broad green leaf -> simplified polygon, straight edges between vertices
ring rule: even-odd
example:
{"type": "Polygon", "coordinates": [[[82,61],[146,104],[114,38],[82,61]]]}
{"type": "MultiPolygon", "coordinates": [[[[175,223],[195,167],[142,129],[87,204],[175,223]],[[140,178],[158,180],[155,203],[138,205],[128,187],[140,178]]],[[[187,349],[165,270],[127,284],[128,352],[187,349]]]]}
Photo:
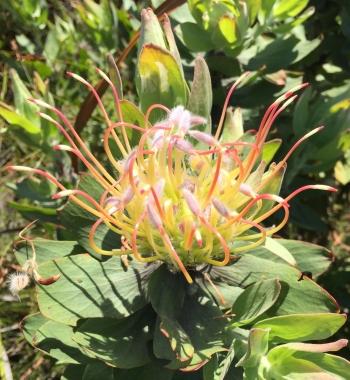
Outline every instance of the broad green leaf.
{"type": "Polygon", "coordinates": [[[242,113],[240,108],[236,108],[233,112],[232,107],[229,107],[226,112],[224,124],[222,134],[220,138],[220,142],[226,143],[230,143],[236,141],[242,137],[244,133],[242,113]]]}
{"type": "Polygon", "coordinates": [[[287,264],[274,262],[270,260],[257,257],[253,252],[244,254],[240,258],[230,265],[225,267],[214,267],[211,272],[211,276],[214,282],[218,281],[242,287],[246,287],[260,280],[273,279],[279,279],[281,285],[280,300],[271,309],[267,311],[267,315],[272,316],[303,313],[320,313],[335,312],[338,310],[338,306],[333,298],[323,289],[313,281],[307,278],[299,282],[301,272],[287,264]]]}
{"type": "Polygon", "coordinates": [[[178,25],[175,29],[178,36],[185,46],[189,48],[193,52],[205,52],[211,50],[215,48],[215,46],[209,37],[208,33],[204,30],[197,24],[189,22],[185,22],[178,25]]]}
{"type": "Polygon", "coordinates": [[[47,59],[48,63],[52,64],[53,65],[59,53],[61,45],[58,35],[58,33],[56,29],[51,29],[48,33],[45,42],[45,44],[43,52],[44,57],[47,59]]]}
{"type": "Polygon", "coordinates": [[[8,202],[8,205],[16,210],[24,217],[30,220],[38,219],[42,222],[46,222],[57,223],[57,212],[55,208],[43,207],[30,204],[11,201],[12,202],[8,202]]]}
{"type": "Polygon", "coordinates": [[[45,317],[70,325],[75,325],[78,319],[85,318],[97,318],[102,317],[119,319],[124,318],[144,307],[147,302],[145,298],[144,287],[149,275],[153,270],[153,265],[147,268],[143,265],[130,261],[127,270],[123,266],[120,259],[114,258],[102,263],[87,254],[79,254],[56,259],[51,262],[45,262],[39,266],[38,271],[44,277],[60,274],[60,279],[49,286],[38,286],[38,301],[40,310],[45,317]]]}
{"type": "Polygon", "coordinates": [[[82,380],[84,371],[85,370],[85,366],[81,365],[75,365],[69,364],[65,369],[63,374],[60,379],[61,380],[82,380]]]}
{"type": "Polygon", "coordinates": [[[266,368],[265,373],[267,380],[279,379],[283,379],[287,378],[291,380],[316,380],[320,379],[325,380],[346,380],[349,378],[350,368],[350,363],[344,358],[328,354],[293,350],[285,345],[274,347],[267,355],[266,368]]]}
{"type": "Polygon", "coordinates": [[[280,139],[274,139],[267,142],[263,145],[262,154],[262,160],[266,162],[266,164],[269,164],[272,160],[282,143],[282,140],[280,139]]]}
{"type": "Polygon", "coordinates": [[[10,184],[8,186],[15,191],[17,198],[25,198],[33,202],[37,202],[44,206],[57,206],[60,204],[56,201],[53,201],[51,197],[56,192],[56,187],[50,182],[45,179],[39,179],[35,177],[27,177],[14,185],[10,184]]]}
{"type": "Polygon", "coordinates": [[[186,285],[183,277],[181,273],[171,273],[164,263],[152,275],[149,281],[148,288],[148,297],[154,310],[161,318],[166,317],[172,319],[176,319],[180,316],[185,296],[185,287],[186,285]]]}
{"type": "Polygon", "coordinates": [[[282,18],[293,17],[299,14],[307,5],[309,0],[279,0],[277,1],[276,1],[273,7],[273,16],[277,18],[277,17],[282,18]]]}
{"type": "Polygon", "coordinates": [[[157,17],[151,9],[149,8],[141,10],[141,27],[139,43],[139,56],[141,52],[145,45],[151,44],[162,49],[167,49],[163,32],[160,24],[157,17]]]}
{"type": "Polygon", "coordinates": [[[149,362],[150,359],[148,347],[148,343],[151,339],[152,323],[153,316],[149,309],[144,309],[122,320],[107,318],[98,318],[88,319],[78,324],[72,339],[80,346],[84,353],[90,357],[101,360],[110,365],[120,368],[131,368],[141,366],[149,362]]]}
{"type": "Polygon", "coordinates": [[[311,272],[313,277],[317,277],[326,271],[329,267],[332,261],[332,257],[331,253],[327,248],[314,244],[302,241],[287,239],[273,239],[283,246],[292,254],[296,261],[296,265],[299,270],[307,272],[311,272]]]}
{"type": "MultiPolygon", "coordinates": [[[[137,126],[143,128],[145,127],[145,116],[135,104],[125,99],[123,99],[120,103],[123,119],[123,121],[137,126]]],[[[135,129],[126,127],[125,126],[125,130],[131,147],[135,147],[140,142],[141,133],[135,129]]],[[[124,142],[122,131],[122,127],[115,129],[122,142],[124,142]]],[[[115,157],[117,157],[122,160],[123,158],[118,147],[115,145],[115,150],[116,152],[115,157]]],[[[115,144],[114,140],[110,140],[115,144]]],[[[114,144],[110,146],[113,148],[114,144]]],[[[112,150],[113,154],[115,152],[112,150]]]]}
{"type": "Polygon", "coordinates": [[[294,109],[293,118],[293,130],[296,135],[300,137],[307,132],[310,125],[309,121],[310,113],[310,106],[309,104],[313,94],[310,87],[303,92],[298,100],[294,109]]]}
{"type": "MultiPolygon", "coordinates": [[[[260,193],[274,194],[278,195],[280,192],[284,176],[286,169],[285,165],[275,173],[260,190],[260,193]]],[[[276,202],[267,200],[263,202],[263,203],[260,209],[256,215],[256,218],[264,214],[272,208],[275,203],[276,202]]],[[[269,170],[263,175],[263,180],[270,175],[274,168],[275,164],[274,163],[269,166],[269,170]]]]}
{"type": "Polygon", "coordinates": [[[270,329],[269,339],[276,343],[279,342],[316,340],[324,339],[329,337],[339,330],[346,321],[346,317],[344,314],[328,313],[315,313],[311,314],[296,314],[279,316],[259,321],[253,327],[260,328],[270,329]]]}
{"type": "Polygon", "coordinates": [[[174,377],[174,372],[164,367],[162,363],[155,360],[144,366],[128,370],[120,369],[115,369],[116,376],[115,380],[154,380],[158,379],[165,380],[170,380],[174,377]]]}
{"type": "MultiPolygon", "coordinates": [[[[178,49],[170,20],[166,13],[163,17],[162,24],[163,28],[165,37],[168,45],[168,49],[177,62],[178,66],[181,70],[182,76],[184,79],[184,74],[182,64],[181,57],[178,49]]],[[[172,12],[172,16],[173,18],[173,14],[172,12]]]]}
{"type": "Polygon", "coordinates": [[[72,340],[73,331],[72,327],[46,318],[39,313],[37,313],[26,317],[23,322],[22,328],[25,337],[30,344],[57,360],[57,364],[72,364],[85,363],[87,360],[86,356],[79,350],[79,346],[72,340]]]}
{"type": "MultiPolygon", "coordinates": [[[[179,321],[180,324],[188,335],[195,350],[193,357],[183,370],[190,371],[205,363],[215,352],[225,351],[224,344],[224,330],[226,323],[220,310],[210,299],[206,297],[204,293],[198,289],[197,294],[189,295],[185,298],[182,315],[179,321]]],[[[170,368],[177,368],[179,363],[174,363],[167,366],[170,368]]]]}
{"type": "Polygon", "coordinates": [[[28,119],[24,116],[10,109],[0,106],[0,116],[4,118],[6,122],[10,124],[21,128],[26,132],[32,135],[38,135],[35,137],[40,138],[41,129],[39,125],[34,124],[28,119]]]}
{"type": "Polygon", "coordinates": [[[213,286],[207,279],[196,278],[196,282],[205,292],[210,294],[211,297],[215,299],[218,305],[222,306],[223,309],[231,308],[233,304],[241,293],[245,290],[236,286],[232,286],[224,282],[220,282],[215,284],[215,289],[213,286]]]}
{"type": "Polygon", "coordinates": [[[248,70],[258,70],[263,67],[265,68],[264,73],[272,73],[284,68],[293,63],[298,62],[318,47],[321,41],[318,38],[311,41],[307,40],[300,40],[293,35],[285,38],[276,38],[270,42],[249,61],[248,66],[248,70]]]}
{"type": "Polygon", "coordinates": [[[266,248],[266,249],[279,257],[289,264],[294,266],[296,265],[296,261],[294,257],[287,248],[286,248],[281,244],[280,243],[278,239],[274,239],[267,237],[266,239],[263,247],[266,248]]]}
{"type": "Polygon", "coordinates": [[[208,67],[205,61],[202,57],[197,57],[195,61],[194,74],[187,106],[188,110],[195,114],[203,117],[207,119],[207,124],[202,126],[196,128],[200,130],[205,130],[206,132],[211,133],[211,121],[212,97],[212,88],[211,79],[208,67]]]}
{"type": "Polygon", "coordinates": [[[188,362],[193,356],[194,352],[194,348],[188,336],[181,326],[176,320],[164,317],[157,322],[156,327],[156,331],[154,335],[153,346],[153,350],[156,357],[161,359],[176,360],[182,363],[188,362]]]}
{"type": "MultiPolygon", "coordinates": [[[[86,249],[90,253],[100,259],[101,259],[101,255],[96,254],[89,244],[89,233],[92,226],[96,219],[96,217],[71,201],[69,201],[58,213],[61,224],[69,231],[75,232],[71,239],[77,239],[78,243],[86,249]]],[[[102,224],[97,230],[94,239],[96,244],[103,249],[110,250],[120,247],[120,237],[109,229],[106,225],[102,224]]],[[[81,175],[78,188],[88,194],[93,198],[98,201],[103,191],[101,185],[89,175],[81,175]]],[[[84,202],[86,201],[82,198],[81,198],[84,202]]]]}
{"type": "Polygon", "coordinates": [[[28,102],[28,98],[32,97],[31,93],[28,90],[24,84],[15,70],[11,68],[10,73],[12,81],[12,89],[14,96],[14,102],[17,113],[28,119],[31,123],[40,128],[40,118],[38,114],[39,108],[38,106],[28,102]]]}
{"type": "Polygon", "coordinates": [[[231,16],[227,15],[224,15],[219,19],[217,33],[214,34],[213,38],[214,42],[224,42],[225,44],[232,45],[238,40],[238,32],[236,23],[235,19],[231,16]]]}
{"type": "MultiPolygon", "coordinates": [[[[83,373],[82,378],[81,380],[94,380],[98,379],[109,380],[118,380],[118,377],[116,376],[114,368],[111,367],[101,362],[93,362],[95,363],[88,364],[85,369],[83,373]]],[[[79,379],[75,379],[73,380],[77,380],[79,379]]]]}
{"type": "Polygon", "coordinates": [[[224,359],[220,361],[218,359],[219,354],[213,356],[208,364],[204,366],[203,371],[203,380],[224,380],[229,371],[235,357],[235,353],[234,346],[235,341],[233,341],[228,351],[225,355],[224,359]]]}
{"type": "Polygon", "coordinates": [[[249,335],[247,351],[245,355],[241,358],[237,364],[237,366],[250,367],[256,367],[263,356],[267,353],[268,349],[269,335],[269,328],[252,328],[249,335]]]}
{"type": "MultiPolygon", "coordinates": [[[[77,242],[73,241],[61,241],[42,239],[35,239],[33,243],[35,248],[36,256],[36,261],[38,265],[42,264],[44,262],[52,260],[56,258],[62,257],[70,255],[79,254],[84,252],[83,248],[79,246],[77,242]]],[[[27,243],[23,242],[21,244],[16,246],[15,256],[21,266],[25,261],[32,258],[32,254],[30,246],[27,243]]]]}
{"type": "MultiPolygon", "coordinates": [[[[183,79],[181,71],[174,57],[167,51],[153,44],[147,44],[142,47],[138,60],[137,69],[139,76],[138,90],[142,112],[145,112],[151,105],[159,103],[173,109],[177,105],[185,105],[187,102],[187,97],[186,84],[183,79]]],[[[160,118],[160,115],[151,117],[151,122],[160,118]]],[[[155,113],[151,115],[157,115],[155,113]]]]}
{"type": "Polygon", "coordinates": [[[249,22],[251,26],[254,22],[258,14],[258,13],[262,6],[262,0],[246,0],[245,3],[247,4],[249,17],[249,22]]]}
{"type": "Polygon", "coordinates": [[[234,316],[232,320],[233,324],[239,326],[249,324],[265,312],[277,301],[281,288],[279,281],[274,279],[270,279],[257,282],[245,289],[237,298],[232,307],[232,312],[234,316]]]}
{"type": "Polygon", "coordinates": [[[181,371],[190,371],[199,368],[203,365],[217,352],[225,351],[224,344],[224,331],[226,324],[221,311],[205,293],[200,288],[196,288],[187,294],[182,310],[181,315],[178,321],[171,320],[163,318],[162,323],[159,319],[159,328],[156,327],[154,342],[154,351],[155,355],[172,361],[166,367],[172,369],[182,368],[181,371]]]}

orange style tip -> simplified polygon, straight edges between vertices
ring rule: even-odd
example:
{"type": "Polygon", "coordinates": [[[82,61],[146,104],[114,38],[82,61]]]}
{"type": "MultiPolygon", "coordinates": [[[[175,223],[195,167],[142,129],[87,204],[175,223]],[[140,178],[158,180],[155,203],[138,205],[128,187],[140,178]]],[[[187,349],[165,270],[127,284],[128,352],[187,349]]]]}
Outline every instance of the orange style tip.
{"type": "Polygon", "coordinates": [[[66,73],[67,76],[72,77],[74,74],[72,72],[68,71],[66,73]]]}

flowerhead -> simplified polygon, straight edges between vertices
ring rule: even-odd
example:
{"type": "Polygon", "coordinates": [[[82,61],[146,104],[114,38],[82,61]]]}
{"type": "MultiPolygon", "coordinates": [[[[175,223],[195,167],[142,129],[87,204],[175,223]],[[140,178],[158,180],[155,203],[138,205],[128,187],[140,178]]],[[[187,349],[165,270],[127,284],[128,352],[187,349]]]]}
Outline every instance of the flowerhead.
{"type": "Polygon", "coordinates": [[[269,131],[275,119],[296,97],[295,92],[306,85],[301,85],[289,91],[276,100],[267,110],[255,135],[249,141],[243,140],[227,141],[220,138],[229,98],[243,76],[233,85],[226,99],[220,121],[215,136],[203,131],[207,123],[203,117],[193,114],[182,105],[169,109],[159,104],[152,105],[145,114],[144,127],[123,121],[123,116],[117,91],[107,76],[101,70],[97,70],[112,88],[119,122],[111,120],[93,86],[75,74],[69,74],[84,84],[94,93],[106,122],[103,141],[105,153],[114,169],[114,174],[108,171],[92,153],[69,121],[61,111],[39,100],[33,102],[56,113],[60,122],[41,112],[41,116],[55,124],[68,140],[69,145],[57,145],[55,149],[69,151],[78,157],[92,176],[105,189],[100,199],[96,200],[83,191],[66,189],[59,181],[46,171],[15,166],[10,168],[29,171],[44,176],[60,189],[55,198],[69,196],[72,201],[96,216],[96,221],[90,229],[89,242],[94,251],[104,255],[132,255],[141,262],[163,261],[183,273],[188,282],[193,282],[189,271],[201,264],[224,266],[234,260],[237,254],[254,248],[264,243],[265,239],[277,232],[287,223],[289,215],[289,200],[302,191],[309,189],[335,190],[327,186],[315,185],[304,186],[283,199],[277,193],[276,183],[280,184],[288,158],[303,141],[322,128],[317,128],[299,140],[282,160],[269,166],[261,159],[263,146],[269,131]],[[102,223],[121,236],[122,247],[107,251],[98,246],[95,241],[95,234],[102,223]],[[272,227],[265,227],[266,220],[280,209],[285,213],[280,222],[272,227]],[[149,116],[155,109],[162,110],[165,115],[162,120],[151,126],[149,116]],[[140,132],[140,138],[136,146],[132,146],[128,138],[128,128],[140,132]],[[119,149],[124,159],[115,158],[110,147],[112,140],[119,149]]]}

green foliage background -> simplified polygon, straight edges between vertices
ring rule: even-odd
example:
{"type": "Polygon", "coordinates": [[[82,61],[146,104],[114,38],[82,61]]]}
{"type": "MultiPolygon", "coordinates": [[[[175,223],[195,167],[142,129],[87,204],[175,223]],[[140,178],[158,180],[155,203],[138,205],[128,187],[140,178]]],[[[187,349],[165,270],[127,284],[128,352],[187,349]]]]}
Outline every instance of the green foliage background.
{"type": "MultiPolygon", "coordinates": [[[[282,138],[284,143],[277,155],[282,156],[298,138],[310,130],[322,124],[326,126],[324,132],[302,147],[289,163],[282,194],[287,194],[302,184],[319,182],[339,188],[337,195],[319,194],[306,195],[292,203],[292,220],[281,234],[285,237],[309,241],[326,246],[334,255],[334,262],[330,270],[318,279],[339,302],[342,311],[348,312],[350,305],[350,290],[347,284],[350,274],[350,210],[350,80],[350,7],[346,1],[276,1],[260,1],[248,0],[250,12],[246,17],[226,17],[241,11],[235,2],[227,1],[218,6],[211,6],[209,1],[190,1],[170,14],[181,56],[183,60],[185,78],[193,78],[193,58],[200,52],[208,64],[212,77],[214,105],[211,116],[215,126],[229,84],[245,70],[254,72],[253,79],[236,93],[231,104],[242,108],[246,129],[256,128],[264,110],[281,92],[302,81],[309,81],[311,85],[300,98],[277,122],[269,138],[282,138]]],[[[52,150],[51,146],[61,142],[62,138],[55,130],[37,116],[37,107],[26,102],[27,97],[36,96],[61,107],[74,120],[87,94],[84,88],[64,75],[67,70],[80,74],[93,83],[99,81],[94,66],[109,70],[107,54],[120,55],[140,25],[140,10],[148,5],[159,6],[162,1],[142,2],[103,0],[99,1],[12,0],[0,4],[0,65],[1,72],[0,101],[0,167],[12,163],[34,166],[43,166],[67,183],[76,184],[78,167],[72,169],[70,158],[52,150]]],[[[18,232],[30,220],[41,218],[32,233],[35,237],[69,239],[64,230],[56,230],[53,223],[57,220],[56,209],[60,203],[51,199],[54,189],[45,182],[23,178],[19,180],[3,171],[1,176],[0,255],[1,264],[0,281],[2,285],[0,307],[2,345],[6,349],[15,379],[37,379],[60,378],[60,367],[53,369],[50,361],[27,345],[19,329],[18,322],[29,313],[36,311],[32,290],[24,291],[21,304],[8,294],[5,285],[6,274],[17,268],[12,249],[12,243],[18,232]]],[[[127,99],[135,99],[134,73],[137,53],[135,48],[120,66],[124,94],[127,99]]],[[[99,141],[104,125],[98,112],[94,112],[87,126],[81,132],[96,154],[102,153],[99,141]]],[[[349,336],[349,327],[345,326],[340,333],[342,337],[349,336]]],[[[112,104],[107,93],[105,104],[112,104]]],[[[341,353],[348,358],[348,349],[341,353]]]]}

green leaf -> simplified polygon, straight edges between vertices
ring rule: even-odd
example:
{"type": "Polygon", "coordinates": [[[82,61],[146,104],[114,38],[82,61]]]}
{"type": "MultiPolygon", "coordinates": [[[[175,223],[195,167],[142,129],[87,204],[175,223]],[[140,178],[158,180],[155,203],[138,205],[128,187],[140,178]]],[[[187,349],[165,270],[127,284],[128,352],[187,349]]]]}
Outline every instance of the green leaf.
{"type": "Polygon", "coordinates": [[[277,18],[281,18],[294,17],[298,15],[307,5],[309,0],[278,0],[280,1],[276,1],[273,7],[273,16],[277,18]]]}
{"type": "Polygon", "coordinates": [[[266,359],[265,370],[266,378],[270,380],[278,378],[287,378],[291,380],[329,379],[346,380],[349,378],[350,368],[350,362],[343,358],[329,354],[300,351],[289,348],[288,345],[282,345],[274,348],[269,352],[266,359]]]}
{"type": "Polygon", "coordinates": [[[194,348],[189,337],[177,321],[169,318],[164,317],[159,319],[156,325],[156,329],[153,342],[153,349],[154,353],[157,358],[178,361],[182,363],[190,361],[194,353],[194,348]]]}
{"type": "MultiPolygon", "coordinates": [[[[97,362],[93,362],[95,363],[88,364],[85,369],[83,373],[82,378],[81,380],[95,380],[101,378],[99,379],[108,380],[118,380],[118,378],[115,374],[115,370],[111,367],[106,365],[107,364],[97,362]]],[[[76,380],[78,379],[73,379],[76,380]]]]}
{"type": "MultiPolygon", "coordinates": [[[[58,212],[61,224],[69,231],[74,231],[74,237],[79,243],[82,246],[90,253],[100,259],[102,257],[96,254],[89,244],[89,233],[92,226],[96,219],[96,217],[71,201],[69,201],[64,207],[63,209],[58,212]]],[[[102,224],[97,230],[94,239],[96,244],[103,249],[110,250],[120,247],[120,237],[109,229],[106,225],[102,224]]],[[[93,198],[98,201],[103,191],[103,189],[97,181],[89,175],[85,174],[80,177],[78,188],[88,194],[93,198]]]]}
{"type": "Polygon", "coordinates": [[[26,132],[32,135],[37,135],[36,138],[40,138],[41,130],[40,125],[33,124],[30,120],[18,113],[2,106],[0,106],[0,116],[4,118],[6,122],[10,124],[21,128],[26,132]]]}
{"type": "Polygon", "coordinates": [[[296,314],[280,316],[262,320],[255,323],[254,327],[266,329],[270,329],[269,338],[271,340],[275,343],[282,342],[295,341],[318,340],[327,338],[331,336],[343,326],[346,321],[346,317],[344,314],[328,313],[314,313],[312,314],[296,314]]]}
{"type": "Polygon", "coordinates": [[[85,318],[91,318],[106,317],[119,319],[124,318],[144,307],[147,302],[145,298],[144,287],[148,277],[154,268],[133,262],[129,262],[129,267],[125,269],[118,258],[114,258],[102,263],[93,258],[86,253],[56,259],[51,262],[45,262],[38,267],[39,273],[44,277],[60,274],[60,280],[48,286],[38,286],[38,301],[40,310],[45,317],[70,325],[75,325],[78,319],[85,318]]]}
{"type": "Polygon", "coordinates": [[[282,140],[280,139],[274,139],[264,143],[262,150],[262,160],[266,162],[266,164],[269,164],[272,160],[276,153],[280,147],[282,143],[282,140]]]}
{"type": "MultiPolygon", "coordinates": [[[[120,102],[124,121],[135,125],[140,127],[145,128],[145,122],[144,115],[136,105],[131,102],[127,100],[123,100],[120,102]]],[[[138,145],[141,135],[139,131],[129,128],[125,128],[130,142],[131,147],[138,145]]],[[[117,131],[119,135],[121,135],[119,127],[117,131]]]]}
{"type": "MultiPolygon", "coordinates": [[[[261,188],[259,192],[262,194],[265,193],[270,194],[274,194],[278,195],[280,192],[284,176],[286,169],[286,167],[282,167],[266,184],[266,185],[261,188]]],[[[271,209],[275,203],[274,201],[264,201],[260,210],[256,213],[256,218],[262,215],[271,209]]],[[[263,175],[263,181],[274,169],[275,164],[271,164],[268,171],[263,175]]]]}
{"type": "Polygon", "coordinates": [[[304,313],[320,313],[335,312],[338,310],[338,306],[333,298],[322,288],[310,279],[306,278],[299,282],[301,272],[287,264],[274,262],[256,256],[251,252],[243,255],[231,265],[224,267],[214,267],[211,272],[211,277],[214,282],[226,282],[231,285],[246,287],[260,280],[273,279],[279,279],[282,288],[281,289],[279,301],[269,310],[267,311],[267,315],[276,316],[280,315],[304,313]]]}
{"type": "MultiPolygon", "coordinates": [[[[183,329],[188,335],[195,350],[194,354],[190,362],[186,364],[186,368],[182,370],[190,371],[204,364],[215,352],[225,351],[224,344],[224,330],[226,323],[220,310],[199,288],[195,294],[189,295],[185,298],[185,302],[183,308],[183,312],[179,322],[183,329]]],[[[170,368],[177,368],[179,363],[174,363],[167,366],[170,368]]]]}
{"type": "Polygon", "coordinates": [[[221,16],[218,22],[218,28],[213,32],[212,39],[215,45],[222,47],[231,46],[238,40],[238,33],[236,21],[231,15],[225,15],[221,16]]]}
{"type": "Polygon", "coordinates": [[[215,48],[215,46],[209,37],[209,34],[199,26],[197,24],[189,22],[185,22],[178,25],[175,29],[178,36],[185,46],[188,47],[190,51],[194,52],[204,52],[209,51],[215,48]]]}
{"type": "Polygon", "coordinates": [[[148,347],[148,343],[151,339],[152,321],[153,316],[150,310],[143,309],[129,317],[119,320],[107,318],[98,318],[88,319],[78,324],[72,339],[80,346],[84,353],[90,357],[101,360],[110,365],[120,368],[131,368],[141,366],[149,362],[150,359],[148,347]]]}
{"type": "Polygon", "coordinates": [[[163,318],[161,323],[159,319],[159,326],[156,330],[154,340],[154,351],[157,356],[171,361],[166,368],[173,369],[182,368],[182,371],[190,371],[199,368],[209,360],[215,352],[225,351],[224,344],[224,331],[226,324],[221,311],[207,295],[199,288],[195,286],[186,296],[180,317],[178,321],[171,320],[163,318]]]}
{"type": "Polygon", "coordinates": [[[266,44],[266,40],[259,41],[262,47],[265,42],[266,46],[251,59],[248,64],[248,69],[253,71],[261,69],[264,67],[264,73],[273,73],[301,60],[319,46],[321,40],[315,39],[311,41],[307,40],[300,40],[293,35],[286,38],[277,38],[266,44]]]}
{"type": "Polygon", "coordinates": [[[287,239],[273,239],[283,246],[292,254],[296,261],[296,265],[299,270],[311,272],[313,277],[317,277],[326,271],[329,267],[332,261],[332,257],[331,253],[327,248],[314,244],[302,241],[287,239]]]}
{"type": "MultiPolygon", "coordinates": [[[[137,87],[142,111],[146,112],[149,107],[154,104],[159,103],[168,107],[172,108],[177,105],[186,105],[187,101],[187,97],[186,84],[183,79],[181,71],[174,57],[167,51],[153,44],[147,44],[142,47],[137,65],[137,69],[140,79],[137,87]]],[[[151,120],[153,122],[161,117],[158,113],[152,113],[151,120]]]]}
{"type": "Polygon", "coordinates": [[[226,143],[230,143],[236,141],[242,137],[244,133],[242,113],[240,108],[237,108],[233,111],[232,107],[229,107],[226,112],[226,114],[222,134],[220,138],[220,142],[226,143]]]}
{"type": "MultiPolygon", "coordinates": [[[[83,248],[79,246],[77,242],[73,241],[59,241],[43,239],[36,239],[33,241],[36,253],[36,261],[38,265],[39,265],[47,261],[66,256],[71,255],[82,253],[84,252],[83,248]]],[[[32,258],[32,254],[30,246],[27,243],[23,242],[20,247],[16,246],[15,256],[21,266],[25,261],[32,258]]]]}
{"type": "Polygon", "coordinates": [[[192,113],[196,115],[203,116],[207,121],[207,125],[202,126],[197,129],[208,131],[207,132],[211,133],[211,122],[212,96],[212,87],[210,73],[207,65],[205,61],[202,57],[197,57],[195,61],[194,76],[188,101],[187,107],[192,113]]]}
{"type": "Polygon", "coordinates": [[[272,239],[274,238],[267,237],[266,239],[263,247],[267,249],[270,252],[279,257],[283,260],[289,264],[294,266],[296,265],[296,261],[294,257],[287,248],[286,248],[281,244],[280,243],[278,239],[272,239]]]}
{"type": "Polygon", "coordinates": [[[151,276],[148,286],[148,296],[153,308],[160,317],[165,317],[173,319],[176,319],[180,316],[185,296],[185,282],[181,273],[171,273],[165,264],[162,264],[151,276]],[[165,287],[164,284],[168,284],[165,287]]]}
{"type": "Polygon", "coordinates": [[[67,363],[75,364],[87,362],[86,356],[79,350],[79,346],[72,340],[73,330],[70,326],[47,319],[39,313],[37,313],[26,317],[23,322],[23,332],[26,339],[30,344],[57,360],[57,364],[69,364],[67,363]]]}
{"type": "Polygon", "coordinates": [[[293,130],[296,136],[300,137],[307,132],[310,125],[310,102],[313,94],[312,93],[311,86],[303,92],[298,100],[294,109],[293,118],[293,130]]]}
{"type": "Polygon", "coordinates": [[[257,282],[245,289],[237,298],[232,307],[232,313],[235,314],[232,321],[235,326],[239,326],[249,324],[265,312],[277,301],[281,288],[279,281],[274,279],[270,279],[257,282]]]}
{"type": "Polygon", "coordinates": [[[269,335],[269,329],[259,328],[254,327],[250,331],[248,341],[248,345],[246,354],[241,358],[237,364],[237,366],[250,367],[256,367],[263,356],[267,353],[268,349],[269,335]]]}
{"type": "Polygon", "coordinates": [[[39,128],[40,128],[40,118],[38,114],[39,108],[38,106],[28,102],[28,98],[32,97],[31,93],[28,90],[24,84],[15,70],[11,69],[10,74],[12,81],[12,89],[14,96],[14,102],[16,111],[30,122],[39,128]]]}
{"type": "Polygon", "coordinates": [[[11,207],[19,212],[24,217],[30,220],[38,219],[42,222],[46,222],[57,223],[57,212],[55,208],[36,206],[31,204],[21,203],[12,201],[8,203],[11,207]]]}
{"type": "Polygon", "coordinates": [[[128,370],[118,369],[115,370],[116,376],[115,380],[139,380],[137,379],[144,380],[154,380],[158,379],[165,380],[171,380],[175,372],[163,367],[162,363],[159,363],[159,361],[152,361],[152,362],[144,366],[133,369],[128,370]]]}
{"type": "Polygon", "coordinates": [[[219,362],[217,357],[218,355],[213,356],[209,363],[203,367],[203,380],[224,380],[229,371],[233,361],[235,354],[234,345],[235,341],[233,341],[229,350],[223,360],[219,362]]]}
{"type": "Polygon", "coordinates": [[[66,367],[63,374],[60,379],[61,380],[82,380],[84,371],[85,370],[85,366],[81,365],[73,365],[71,364],[66,367]]]}
{"type": "Polygon", "coordinates": [[[141,10],[141,27],[139,43],[139,56],[145,45],[150,44],[154,45],[162,49],[167,49],[165,41],[163,32],[157,17],[151,9],[149,8],[141,10]]]}

